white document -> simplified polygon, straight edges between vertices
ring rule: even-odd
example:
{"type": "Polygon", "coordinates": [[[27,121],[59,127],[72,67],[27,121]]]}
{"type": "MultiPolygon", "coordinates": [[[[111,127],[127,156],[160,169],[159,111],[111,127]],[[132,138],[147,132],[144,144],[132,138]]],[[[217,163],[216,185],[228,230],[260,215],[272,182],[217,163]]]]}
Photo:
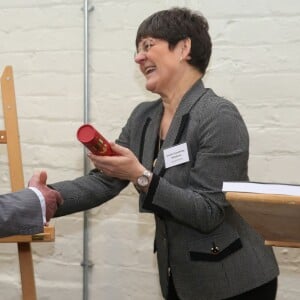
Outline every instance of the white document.
{"type": "Polygon", "coordinates": [[[188,149],[187,148],[187,143],[183,143],[169,148],[164,150],[164,156],[165,164],[165,168],[169,168],[174,166],[182,164],[189,161],[188,149]]]}
{"type": "Polygon", "coordinates": [[[247,182],[223,182],[223,186],[222,191],[225,192],[237,192],[254,193],[273,194],[277,194],[295,196],[300,196],[300,185],[282,184],[265,183],[247,182]]]}

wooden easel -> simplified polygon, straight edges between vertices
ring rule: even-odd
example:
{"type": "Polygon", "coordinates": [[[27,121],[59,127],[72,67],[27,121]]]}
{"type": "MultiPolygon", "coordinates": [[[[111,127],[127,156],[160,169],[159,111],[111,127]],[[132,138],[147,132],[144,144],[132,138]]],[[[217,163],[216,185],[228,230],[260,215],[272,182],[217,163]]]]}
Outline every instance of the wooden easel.
{"type": "Polygon", "coordinates": [[[300,248],[300,196],[293,196],[274,194],[230,192],[226,192],[226,198],[236,210],[256,231],[260,233],[265,240],[265,244],[271,246],[300,248]]]}
{"type": "MultiPolygon", "coordinates": [[[[0,144],[7,144],[8,159],[10,175],[11,189],[13,191],[17,191],[24,188],[24,180],[20,146],[17,113],[12,66],[6,66],[1,77],[1,87],[3,107],[3,113],[5,126],[5,130],[0,130],[0,144]]],[[[37,300],[36,294],[31,246],[31,242],[47,242],[54,241],[55,236],[54,227],[44,227],[44,232],[36,235],[18,235],[5,238],[0,238],[0,243],[18,243],[18,249],[19,261],[21,280],[23,300],[37,300]]]]}

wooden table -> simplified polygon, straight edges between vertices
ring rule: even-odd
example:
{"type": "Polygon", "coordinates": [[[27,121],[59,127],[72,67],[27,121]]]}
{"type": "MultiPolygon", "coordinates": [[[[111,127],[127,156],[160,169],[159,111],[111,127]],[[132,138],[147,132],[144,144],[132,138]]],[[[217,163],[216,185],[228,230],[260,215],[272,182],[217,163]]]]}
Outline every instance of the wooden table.
{"type": "Polygon", "coordinates": [[[282,247],[293,247],[300,248],[300,196],[293,196],[269,194],[248,193],[232,192],[226,192],[226,198],[236,210],[252,227],[262,235],[267,245],[282,247]]]}

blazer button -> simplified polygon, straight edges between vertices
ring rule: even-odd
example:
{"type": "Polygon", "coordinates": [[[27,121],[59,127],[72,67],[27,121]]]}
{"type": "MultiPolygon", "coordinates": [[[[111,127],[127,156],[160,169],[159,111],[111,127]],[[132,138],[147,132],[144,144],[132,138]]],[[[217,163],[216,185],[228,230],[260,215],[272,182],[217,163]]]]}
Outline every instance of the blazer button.
{"type": "Polygon", "coordinates": [[[211,253],[214,254],[218,254],[220,251],[219,247],[214,245],[211,249],[211,253]]]}

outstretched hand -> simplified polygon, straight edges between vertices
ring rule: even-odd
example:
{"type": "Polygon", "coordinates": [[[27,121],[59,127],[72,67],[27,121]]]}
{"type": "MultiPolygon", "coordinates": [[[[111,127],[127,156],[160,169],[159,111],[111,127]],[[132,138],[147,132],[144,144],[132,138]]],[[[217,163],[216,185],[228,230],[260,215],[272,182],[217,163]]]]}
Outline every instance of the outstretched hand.
{"type": "Polygon", "coordinates": [[[46,183],[47,179],[47,174],[44,170],[40,172],[35,172],[34,174],[29,181],[28,186],[37,188],[42,194],[44,196],[46,208],[46,221],[49,222],[50,220],[54,215],[59,205],[63,204],[63,199],[59,192],[55,190],[49,188],[46,183]]]}

